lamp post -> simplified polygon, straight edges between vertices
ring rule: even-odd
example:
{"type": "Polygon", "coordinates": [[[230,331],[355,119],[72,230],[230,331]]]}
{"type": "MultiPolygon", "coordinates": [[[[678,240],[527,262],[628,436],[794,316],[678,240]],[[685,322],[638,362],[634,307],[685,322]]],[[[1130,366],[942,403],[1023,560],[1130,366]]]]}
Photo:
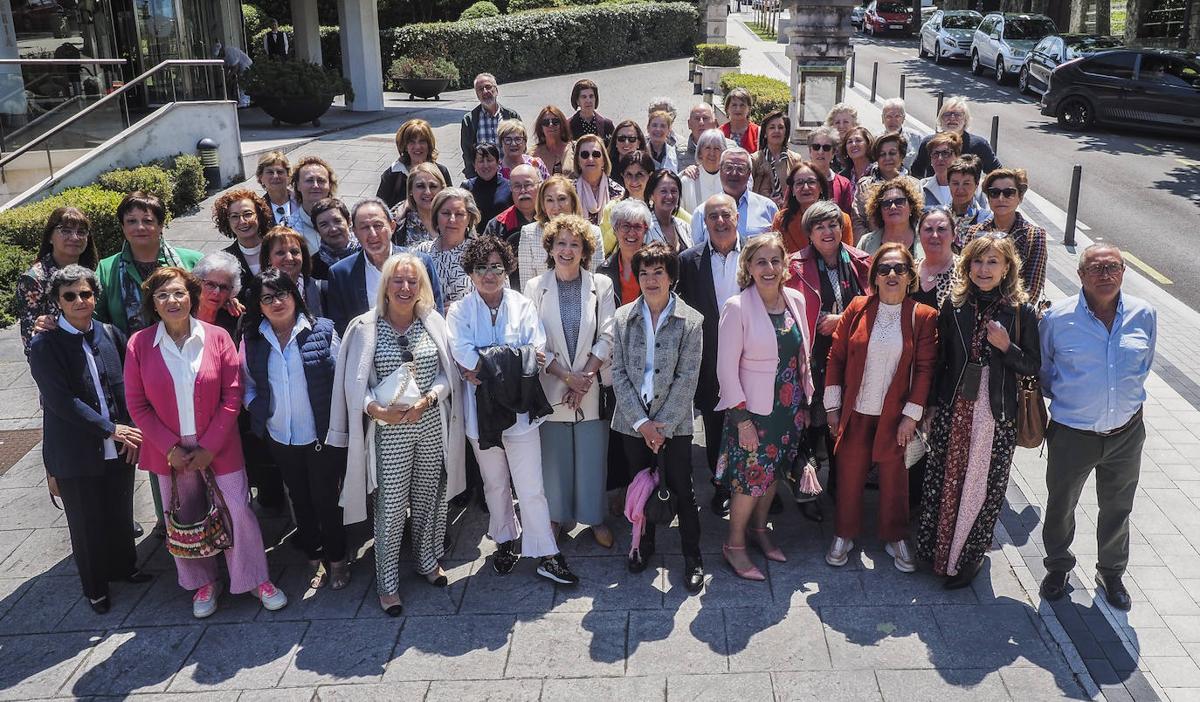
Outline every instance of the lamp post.
{"type": "Polygon", "coordinates": [[[830,108],[843,100],[846,88],[846,65],[851,53],[849,16],[857,0],[785,0],[791,19],[788,25],[786,55],[790,58],[791,74],[792,105],[790,112],[794,126],[791,142],[795,144],[806,144],[808,133],[815,127],[823,124],[830,108]]]}

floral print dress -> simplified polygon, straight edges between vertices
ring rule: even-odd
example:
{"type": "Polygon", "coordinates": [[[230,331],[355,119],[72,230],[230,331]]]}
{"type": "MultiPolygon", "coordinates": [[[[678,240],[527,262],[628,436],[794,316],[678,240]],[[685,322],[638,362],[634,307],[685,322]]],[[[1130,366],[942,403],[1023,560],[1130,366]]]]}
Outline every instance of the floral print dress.
{"type": "Polygon", "coordinates": [[[58,268],[52,256],[47,254],[18,278],[15,297],[20,329],[26,355],[28,355],[31,341],[34,334],[33,330],[38,317],[45,315],[57,316],[60,312],[56,301],[49,296],[49,281],[58,268]]]}

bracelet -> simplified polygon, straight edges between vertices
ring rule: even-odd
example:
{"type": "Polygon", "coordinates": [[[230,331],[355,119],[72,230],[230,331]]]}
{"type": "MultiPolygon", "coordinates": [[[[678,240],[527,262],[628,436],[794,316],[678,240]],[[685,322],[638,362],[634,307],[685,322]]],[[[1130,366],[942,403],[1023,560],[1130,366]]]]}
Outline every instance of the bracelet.
{"type": "Polygon", "coordinates": [[[424,396],[428,403],[428,407],[431,408],[437,407],[439,401],[438,396],[435,392],[431,391],[424,396]]]}

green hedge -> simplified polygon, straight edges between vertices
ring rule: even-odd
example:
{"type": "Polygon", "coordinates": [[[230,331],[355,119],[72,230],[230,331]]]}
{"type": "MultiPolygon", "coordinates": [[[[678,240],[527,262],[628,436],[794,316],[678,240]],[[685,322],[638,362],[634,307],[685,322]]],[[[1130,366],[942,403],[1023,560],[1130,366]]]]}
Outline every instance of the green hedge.
{"type": "Polygon", "coordinates": [[[461,13],[459,20],[466,20],[479,19],[498,16],[500,12],[496,5],[488,0],[480,0],[470,6],[461,13]]]}
{"type": "Polygon", "coordinates": [[[381,32],[385,67],[415,46],[425,47],[453,60],[462,75],[460,86],[467,86],[477,73],[490,72],[501,82],[613,67],[614,63],[627,64],[664,60],[687,55],[691,52],[700,17],[694,5],[684,2],[628,5],[595,5],[447,23],[414,24],[381,32]]]}
{"type": "Polygon", "coordinates": [[[26,266],[31,265],[41,240],[42,232],[51,212],[61,206],[75,206],[87,215],[92,225],[92,233],[103,257],[119,250],[123,237],[116,215],[116,209],[125,193],[109,190],[100,185],[90,185],[85,187],[69,189],[43,200],[11,209],[0,213],[0,243],[18,246],[27,252],[26,266]]]}
{"type": "MultiPolygon", "coordinates": [[[[319,33],[322,56],[322,64],[326,67],[341,72],[342,57],[340,39],[340,29],[336,26],[320,26],[319,33]]],[[[269,26],[253,34],[249,53],[256,62],[264,57],[263,39],[270,30],[269,26]]],[[[291,25],[281,25],[280,29],[289,35],[289,48],[292,56],[295,56],[295,34],[291,25]]]]}
{"type": "Polygon", "coordinates": [[[264,29],[269,29],[269,20],[266,14],[262,10],[255,6],[244,2],[241,6],[243,21],[245,27],[246,33],[252,36],[264,29]]]}
{"type": "Polygon", "coordinates": [[[694,54],[697,64],[706,66],[727,67],[735,67],[741,65],[740,53],[742,48],[736,45],[708,43],[695,45],[694,54]]]}
{"type": "Polygon", "coordinates": [[[778,110],[785,113],[789,111],[792,95],[788,85],[785,81],[754,74],[733,73],[723,76],[720,81],[720,87],[723,94],[727,94],[734,88],[741,87],[750,92],[754,100],[751,110],[750,120],[757,122],[772,112],[778,110]]]}
{"type": "Polygon", "coordinates": [[[131,169],[118,169],[102,174],[97,180],[98,184],[104,189],[120,193],[125,193],[139,190],[157,195],[174,213],[174,184],[170,175],[167,170],[157,165],[149,165],[131,169]]]}
{"type": "Polygon", "coordinates": [[[174,191],[172,205],[172,210],[174,214],[178,215],[190,210],[199,204],[207,195],[207,181],[204,175],[204,167],[199,157],[193,154],[181,154],[175,157],[174,162],[170,169],[170,174],[174,184],[174,191]]]}
{"type": "Polygon", "coordinates": [[[556,8],[566,6],[568,3],[564,0],[510,0],[508,6],[508,13],[513,14],[532,10],[556,8]]]}

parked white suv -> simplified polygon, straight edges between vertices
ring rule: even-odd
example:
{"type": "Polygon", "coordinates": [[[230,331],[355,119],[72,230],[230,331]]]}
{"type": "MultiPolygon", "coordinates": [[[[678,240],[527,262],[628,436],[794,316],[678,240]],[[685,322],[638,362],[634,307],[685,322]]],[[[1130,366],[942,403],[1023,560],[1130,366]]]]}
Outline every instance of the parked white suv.
{"type": "Polygon", "coordinates": [[[1057,28],[1050,18],[1040,14],[1012,13],[991,13],[986,15],[974,33],[971,49],[971,70],[976,75],[981,75],[986,68],[992,71],[996,81],[1001,84],[1018,74],[1029,53],[1037,42],[1046,36],[1057,33],[1057,28]]]}

